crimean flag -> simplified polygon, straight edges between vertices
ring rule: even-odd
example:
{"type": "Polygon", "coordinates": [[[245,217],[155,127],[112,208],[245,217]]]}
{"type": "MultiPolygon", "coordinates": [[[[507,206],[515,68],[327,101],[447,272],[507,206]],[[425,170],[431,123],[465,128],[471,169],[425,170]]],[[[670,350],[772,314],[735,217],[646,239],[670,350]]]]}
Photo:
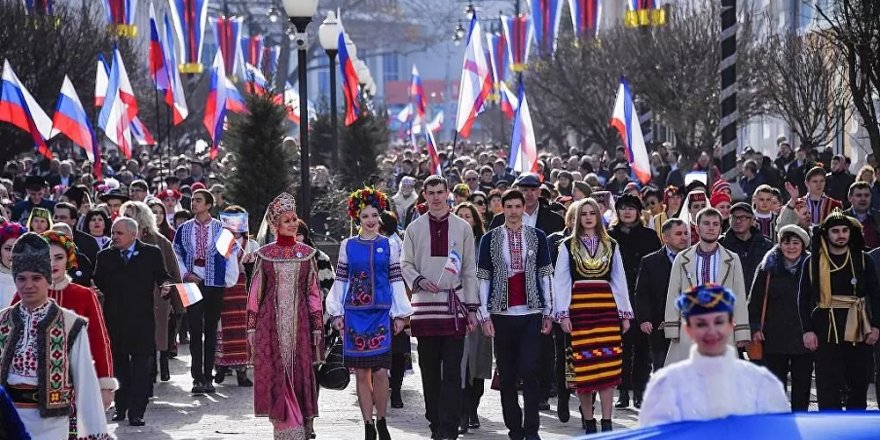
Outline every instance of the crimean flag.
{"type": "Polygon", "coordinates": [[[210,151],[210,158],[215,159],[218,155],[226,114],[226,103],[227,99],[226,84],[226,75],[222,55],[218,52],[215,56],[211,74],[211,81],[206,104],[203,122],[210,136],[212,143],[210,151]]]}
{"type": "Polygon", "coordinates": [[[165,102],[170,107],[172,115],[172,124],[177,125],[183,122],[188,116],[188,108],[179,69],[173,67],[178,65],[178,58],[171,22],[167,13],[164,17],[164,37],[162,41],[163,51],[166,57],[165,65],[170,67],[168,68],[169,80],[169,87],[165,92],[165,102]]]}
{"type": "Polygon", "coordinates": [[[4,60],[2,76],[0,83],[0,122],[7,122],[29,133],[32,137],[36,150],[49,159],[52,159],[52,153],[45,141],[51,137],[52,121],[21,82],[13,70],[8,60],[4,60]]]}
{"type": "Polygon", "coordinates": [[[139,145],[144,146],[153,146],[157,144],[157,143],[141,120],[137,116],[132,120],[131,127],[131,131],[132,135],[139,145]]]}
{"type": "Polygon", "coordinates": [[[519,101],[517,97],[509,88],[506,83],[500,83],[500,107],[502,111],[508,119],[514,119],[518,107],[519,101]]]}
{"type": "Polygon", "coordinates": [[[441,165],[438,153],[437,148],[436,142],[432,131],[426,130],[425,136],[426,142],[426,147],[431,161],[430,168],[431,173],[436,175],[443,176],[441,165]]]}
{"type": "Polygon", "coordinates": [[[598,34],[601,21],[602,8],[601,4],[601,0],[569,0],[569,8],[571,15],[574,32],[577,38],[595,38],[598,34]]]}
{"type": "Polygon", "coordinates": [[[170,82],[168,71],[169,66],[166,63],[166,57],[164,51],[155,17],[154,5],[151,1],[150,6],[149,27],[150,25],[150,38],[148,54],[148,60],[150,75],[153,80],[157,90],[167,90],[170,82]]]}
{"type": "Polygon", "coordinates": [[[88,117],[70,79],[65,75],[57,105],[52,121],[52,136],[60,133],[84,150],[90,162],[94,163],[93,168],[101,166],[95,163],[96,153],[97,142],[88,117]]]}
{"type": "Polygon", "coordinates": [[[412,116],[413,112],[413,108],[412,103],[408,103],[398,114],[396,118],[399,122],[404,123],[408,122],[412,116]]]}
{"type": "Polygon", "coordinates": [[[478,114],[484,110],[484,104],[492,90],[492,79],[482,45],[484,39],[476,14],[474,14],[471,21],[462,69],[456,120],[456,130],[464,138],[468,138],[473,124],[478,114]]]}
{"type": "Polygon", "coordinates": [[[94,105],[96,108],[101,107],[104,105],[105,98],[109,83],[109,69],[103,55],[99,52],[96,71],[95,92],[95,100],[94,105]]]}
{"type": "Polygon", "coordinates": [[[525,70],[526,64],[530,51],[532,41],[534,37],[534,32],[532,24],[532,19],[528,16],[522,14],[516,17],[510,16],[501,16],[503,34],[507,40],[508,54],[511,64],[511,69],[515,72],[521,72],[525,70]]]}
{"type": "Polygon", "coordinates": [[[531,8],[531,14],[535,38],[537,42],[537,49],[539,56],[552,56],[555,52],[557,44],[557,39],[562,13],[562,7],[565,0],[529,0],[531,8]]]}
{"type": "Polygon", "coordinates": [[[196,283],[183,283],[179,284],[174,284],[175,289],[180,298],[182,303],[185,308],[197,303],[203,299],[203,296],[196,283]]]}
{"type": "Polygon", "coordinates": [[[221,232],[215,244],[215,247],[218,253],[220,253],[224,258],[228,258],[232,253],[235,249],[237,245],[235,238],[232,232],[228,229],[224,228],[221,232]]]}
{"type": "Polygon", "coordinates": [[[179,59],[182,63],[179,67],[180,72],[186,74],[195,74],[203,72],[201,61],[205,28],[207,24],[207,17],[209,0],[169,0],[169,6],[177,40],[180,44],[179,59]]]}
{"type": "Polygon", "coordinates": [[[486,35],[487,41],[487,49],[489,56],[490,66],[494,83],[494,91],[496,94],[500,93],[500,83],[507,81],[507,74],[509,67],[509,55],[506,37],[502,34],[493,34],[491,33],[486,35]]]}
{"type": "Polygon", "coordinates": [[[255,66],[261,66],[263,62],[261,62],[263,51],[263,39],[262,35],[253,35],[248,37],[242,38],[240,44],[243,58],[245,63],[255,66]]]}
{"type": "Polygon", "coordinates": [[[634,106],[631,90],[625,78],[621,78],[611,119],[611,126],[617,130],[621,137],[631,169],[635,175],[644,185],[651,181],[651,173],[647,151],[640,125],[638,113],[634,106]]]}
{"type": "Polygon", "coordinates": [[[119,36],[129,38],[134,38],[137,34],[137,28],[135,22],[137,7],[137,0],[104,0],[105,14],[107,22],[109,28],[119,36]]]}
{"type": "Polygon", "coordinates": [[[515,171],[522,173],[527,172],[536,172],[538,168],[537,157],[537,146],[535,134],[522,80],[520,78],[518,92],[518,97],[519,105],[514,119],[512,137],[510,145],[510,150],[508,167],[515,171]]]}
{"type": "Polygon", "coordinates": [[[126,158],[131,159],[131,124],[138,113],[138,107],[119,49],[114,47],[114,61],[111,67],[109,78],[109,82],[104,105],[101,110],[98,121],[105,134],[120,150],[126,158]]]}
{"type": "Polygon", "coordinates": [[[356,122],[360,113],[359,90],[359,80],[354,65],[354,61],[349,54],[345,42],[345,36],[344,31],[341,31],[338,38],[338,49],[339,65],[342,81],[342,88],[346,104],[345,121],[345,125],[349,126],[356,122]]]}
{"type": "Polygon", "coordinates": [[[244,65],[242,61],[241,47],[239,43],[241,38],[243,18],[239,17],[226,17],[221,15],[217,18],[212,20],[213,26],[213,31],[218,49],[222,54],[225,70],[228,75],[235,77],[241,77],[244,72],[244,65]]]}

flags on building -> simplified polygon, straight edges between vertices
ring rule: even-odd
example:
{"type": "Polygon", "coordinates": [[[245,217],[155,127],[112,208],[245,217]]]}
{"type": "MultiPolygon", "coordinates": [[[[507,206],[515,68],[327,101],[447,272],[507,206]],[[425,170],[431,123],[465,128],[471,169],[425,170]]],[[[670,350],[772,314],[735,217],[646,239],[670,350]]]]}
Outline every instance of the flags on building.
{"type": "Polygon", "coordinates": [[[160,40],[160,36],[155,18],[155,13],[153,4],[151,1],[150,6],[149,27],[150,25],[150,39],[148,53],[148,62],[150,75],[153,80],[157,90],[167,90],[169,86],[169,79],[168,68],[174,68],[166,64],[166,57],[163,46],[160,40]]]}
{"type": "Polygon", "coordinates": [[[537,159],[537,145],[533,126],[522,80],[520,78],[518,92],[518,97],[519,105],[514,119],[508,166],[514,171],[519,173],[530,172],[536,172],[538,168],[537,159]]]}
{"type": "Polygon", "coordinates": [[[510,90],[506,84],[502,82],[500,85],[500,107],[502,111],[508,119],[513,119],[518,108],[519,101],[516,95],[510,90]]]}
{"type": "Polygon", "coordinates": [[[131,159],[131,125],[138,112],[138,107],[119,49],[114,47],[114,60],[110,71],[109,82],[104,105],[101,110],[99,117],[99,125],[104,131],[106,136],[117,146],[127,159],[131,159]]]}
{"type": "Polygon", "coordinates": [[[203,122],[209,134],[212,143],[210,151],[210,155],[211,159],[216,158],[219,151],[219,145],[221,140],[226,113],[226,103],[227,99],[226,84],[226,74],[222,55],[218,52],[215,56],[211,74],[211,83],[205,108],[205,112],[203,122]]]}
{"type": "Polygon", "coordinates": [[[349,126],[356,122],[360,113],[359,80],[354,65],[354,60],[349,54],[345,42],[344,31],[340,31],[338,39],[338,48],[339,66],[341,75],[343,94],[346,102],[345,125],[349,126]]]}
{"type": "Polygon", "coordinates": [[[253,35],[248,37],[242,38],[240,43],[242,55],[245,63],[255,66],[262,66],[263,42],[262,35],[253,35]]]}
{"type": "Polygon", "coordinates": [[[109,82],[108,75],[109,77],[109,69],[103,56],[104,55],[99,52],[96,71],[95,92],[95,99],[94,104],[95,108],[102,107],[104,104],[106,94],[109,82]]]}
{"type": "Polygon", "coordinates": [[[574,32],[577,38],[592,38],[596,37],[599,31],[599,26],[601,22],[602,7],[601,6],[601,0],[569,0],[569,8],[571,15],[574,32]]]}
{"type": "Polygon", "coordinates": [[[105,14],[108,26],[119,36],[123,37],[132,38],[137,35],[137,28],[135,25],[135,21],[137,9],[137,0],[104,0],[105,14]]]}
{"type": "Polygon", "coordinates": [[[213,27],[213,31],[218,49],[222,54],[226,74],[235,77],[241,77],[244,72],[244,64],[242,55],[240,42],[241,38],[243,17],[226,17],[222,15],[212,20],[213,27]]]}
{"type": "Polygon", "coordinates": [[[29,133],[33,140],[35,148],[48,159],[52,159],[52,153],[45,141],[51,137],[52,121],[21,82],[13,70],[8,60],[4,60],[2,76],[0,83],[0,122],[7,122],[29,133]]]}
{"type": "Polygon", "coordinates": [[[475,13],[471,21],[462,69],[456,120],[456,129],[463,138],[468,138],[476,116],[484,110],[484,104],[492,89],[492,81],[482,44],[483,38],[479,22],[475,13]]]}
{"type": "Polygon", "coordinates": [[[531,12],[534,34],[537,44],[538,55],[547,57],[552,56],[555,52],[557,44],[557,37],[562,14],[562,7],[565,0],[529,0],[531,8],[531,12]]]}
{"type": "Polygon", "coordinates": [[[501,16],[503,34],[507,40],[508,54],[511,63],[511,69],[515,72],[521,72],[525,69],[531,46],[531,43],[534,37],[534,32],[530,17],[526,15],[520,15],[515,17],[511,16],[501,16]]]}
{"type": "Polygon", "coordinates": [[[65,136],[78,146],[84,150],[90,162],[95,163],[96,151],[97,142],[88,117],[70,79],[65,75],[55,111],[53,115],[51,137],[59,133],[65,136]]]}
{"type": "Polygon", "coordinates": [[[180,46],[179,59],[181,63],[179,69],[181,73],[192,74],[201,73],[204,69],[200,61],[202,56],[204,33],[207,22],[207,16],[209,0],[168,0],[175,33],[180,46]]]}
{"type": "Polygon", "coordinates": [[[171,108],[172,114],[172,124],[177,125],[183,122],[188,116],[188,108],[179,69],[173,67],[178,65],[178,52],[175,47],[175,42],[171,23],[167,14],[164,17],[164,30],[163,51],[166,57],[166,66],[168,66],[169,82],[169,87],[166,91],[165,96],[165,102],[171,108]]]}
{"type": "Polygon", "coordinates": [[[648,156],[639,121],[638,113],[634,106],[631,90],[625,78],[621,78],[611,120],[611,126],[615,128],[620,135],[624,145],[631,170],[644,185],[651,180],[651,173],[648,156]]]}

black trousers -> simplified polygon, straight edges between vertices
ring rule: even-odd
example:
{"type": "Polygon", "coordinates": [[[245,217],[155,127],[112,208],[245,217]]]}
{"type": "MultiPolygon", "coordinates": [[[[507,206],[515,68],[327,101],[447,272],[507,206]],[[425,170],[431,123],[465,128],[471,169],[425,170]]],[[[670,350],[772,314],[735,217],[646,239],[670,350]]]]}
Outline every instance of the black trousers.
{"type": "Polygon", "coordinates": [[[148,403],[151,383],[151,372],[154,362],[153,354],[128,354],[123,343],[112,344],[112,356],[115,375],[119,383],[119,388],[115,393],[114,399],[116,407],[116,411],[122,414],[127,414],[129,418],[143,417],[148,403]]]}
{"type": "Polygon", "coordinates": [[[200,283],[199,288],[203,295],[203,300],[187,308],[187,314],[190,336],[190,350],[192,358],[191,374],[194,381],[210,381],[213,377],[213,371],[216,348],[216,334],[222,308],[224,287],[208,287],[200,283]]]}
{"type": "Polygon", "coordinates": [[[875,391],[877,397],[877,401],[880,402],[880,342],[874,344],[873,349],[874,372],[873,370],[874,377],[875,391]]]}
{"type": "MultiPolygon", "coordinates": [[[[648,337],[651,354],[651,362],[653,367],[653,371],[655,372],[664,366],[670,343],[670,340],[665,338],[664,331],[655,329],[648,337]]],[[[640,331],[642,330],[638,329],[636,330],[640,331]]]]}
{"type": "Polygon", "coordinates": [[[538,406],[540,399],[539,369],[542,363],[541,353],[543,341],[541,332],[542,318],[541,313],[521,316],[492,315],[491,318],[495,329],[494,348],[500,383],[500,391],[504,423],[509,431],[509,437],[516,440],[529,436],[537,435],[540,424],[538,406]],[[524,408],[520,409],[517,386],[520,381],[523,394],[524,408]]]}
{"type": "Polygon", "coordinates": [[[765,352],[763,362],[766,367],[783,383],[784,387],[788,388],[788,383],[787,379],[789,374],[791,375],[791,401],[792,411],[799,412],[804,412],[808,411],[812,379],[813,365],[814,362],[812,353],[793,355],[787,354],[769,353],[765,352]]]}
{"type": "Polygon", "coordinates": [[[637,325],[633,325],[623,336],[622,381],[619,387],[620,391],[629,391],[642,392],[645,390],[651,371],[651,354],[648,336],[637,325]]]}
{"type": "Polygon", "coordinates": [[[425,416],[429,423],[432,435],[438,435],[444,438],[457,438],[461,399],[461,363],[464,345],[464,338],[451,336],[424,336],[418,338],[419,365],[422,377],[423,392],[425,401],[425,416]]]}
{"type": "Polygon", "coordinates": [[[844,342],[837,344],[825,342],[820,335],[818,349],[815,356],[817,397],[819,410],[842,410],[844,405],[843,398],[843,390],[846,389],[846,399],[845,406],[847,410],[866,410],[867,402],[868,376],[872,364],[873,348],[864,343],[855,344],[844,342]]]}
{"type": "Polygon", "coordinates": [[[393,353],[390,374],[390,388],[393,390],[400,390],[402,387],[403,380],[405,373],[406,363],[405,354],[401,353],[393,353]]]}
{"type": "Polygon", "coordinates": [[[480,379],[476,378],[469,382],[466,379],[462,393],[462,402],[460,414],[463,420],[468,420],[468,418],[477,419],[477,411],[481,399],[484,393],[485,385],[485,379],[480,379]]]}
{"type": "Polygon", "coordinates": [[[555,378],[558,395],[558,401],[560,405],[564,405],[569,401],[571,393],[568,387],[565,374],[567,357],[567,349],[570,345],[570,335],[562,331],[561,325],[554,322],[552,334],[554,341],[554,366],[555,378]]]}
{"type": "MultiPolygon", "coordinates": [[[[540,363],[539,367],[540,373],[540,383],[541,399],[545,401],[551,397],[553,389],[557,387],[555,369],[555,358],[556,353],[555,342],[553,334],[545,335],[539,333],[540,337],[540,363]]],[[[558,393],[558,389],[555,391],[558,393]]]]}

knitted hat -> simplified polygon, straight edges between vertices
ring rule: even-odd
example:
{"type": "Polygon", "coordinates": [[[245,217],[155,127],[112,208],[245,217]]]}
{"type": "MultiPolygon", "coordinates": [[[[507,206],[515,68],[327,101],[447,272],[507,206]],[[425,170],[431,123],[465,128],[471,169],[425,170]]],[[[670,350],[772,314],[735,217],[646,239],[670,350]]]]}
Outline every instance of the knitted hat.
{"type": "Polygon", "coordinates": [[[716,192],[726,191],[727,193],[731,193],[731,188],[730,183],[725,180],[722,179],[715,182],[712,187],[712,193],[718,193],[716,192]]]}
{"type": "Polygon", "coordinates": [[[721,312],[733,313],[736,297],[730,290],[720,285],[709,283],[710,284],[699,285],[692,288],[688,291],[682,293],[676,301],[676,306],[681,312],[682,317],[686,320],[691,316],[695,316],[712,313],[721,312]]]}
{"type": "Polygon", "coordinates": [[[35,272],[44,276],[47,281],[52,279],[50,257],[50,248],[48,242],[39,235],[34,233],[26,233],[17,240],[12,250],[12,265],[11,269],[13,277],[22,272],[35,272]]]}
{"type": "Polygon", "coordinates": [[[713,192],[710,198],[710,205],[714,207],[721,203],[730,203],[731,199],[729,195],[725,193],[721,192],[713,192]]]}

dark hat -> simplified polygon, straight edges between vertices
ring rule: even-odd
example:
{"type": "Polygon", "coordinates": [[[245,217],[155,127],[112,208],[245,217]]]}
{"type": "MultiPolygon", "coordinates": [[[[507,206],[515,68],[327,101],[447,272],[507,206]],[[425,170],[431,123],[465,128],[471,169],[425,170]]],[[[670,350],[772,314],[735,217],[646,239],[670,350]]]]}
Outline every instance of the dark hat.
{"type": "Polygon", "coordinates": [[[30,175],[25,180],[25,188],[28,189],[37,190],[45,188],[48,184],[45,178],[40,176],[30,175]]]}
{"type": "Polygon", "coordinates": [[[540,187],[541,183],[540,178],[536,174],[532,173],[524,173],[518,176],[514,182],[514,186],[521,187],[527,187],[536,188],[540,187]]]}
{"type": "Polygon", "coordinates": [[[495,188],[506,188],[510,186],[510,182],[504,179],[500,179],[494,184],[495,188]]]}
{"type": "Polygon", "coordinates": [[[570,172],[566,170],[563,170],[558,173],[557,178],[558,179],[560,179],[564,177],[571,181],[573,180],[573,176],[572,176],[571,172],[570,172]]]}
{"type": "Polygon", "coordinates": [[[623,171],[629,172],[630,168],[629,168],[628,164],[621,162],[617,164],[616,164],[614,168],[613,169],[614,172],[622,170],[623,171]]]}
{"type": "Polygon", "coordinates": [[[86,194],[85,190],[78,186],[72,186],[65,191],[64,196],[75,203],[78,206],[83,204],[84,198],[86,194]]]}
{"type": "Polygon", "coordinates": [[[129,197],[124,194],[118,189],[112,189],[110,191],[100,195],[99,198],[100,201],[106,203],[108,200],[115,199],[121,200],[123,202],[130,201],[129,197]]]}
{"type": "Polygon", "coordinates": [[[745,202],[739,202],[731,206],[730,211],[731,214],[735,211],[739,210],[744,211],[751,215],[755,215],[753,209],[751,205],[745,202]]]}
{"type": "Polygon", "coordinates": [[[604,204],[607,208],[609,202],[612,198],[612,193],[609,191],[594,191],[589,198],[593,198],[597,203],[604,204]]]}
{"type": "Polygon", "coordinates": [[[682,293],[676,301],[676,306],[681,312],[682,317],[687,320],[689,316],[694,316],[712,313],[725,312],[732,314],[735,306],[736,298],[732,291],[720,285],[714,284],[704,284],[695,286],[689,290],[682,293]]]}
{"type": "Polygon", "coordinates": [[[617,198],[615,205],[615,211],[619,210],[626,206],[634,207],[637,211],[641,211],[643,209],[643,205],[640,199],[636,196],[632,194],[625,193],[617,198]]]}
{"type": "Polygon", "coordinates": [[[49,243],[39,235],[34,233],[24,233],[15,243],[12,250],[12,259],[11,270],[13,277],[22,272],[34,272],[43,275],[48,282],[52,280],[51,272],[50,251],[49,243]]]}

